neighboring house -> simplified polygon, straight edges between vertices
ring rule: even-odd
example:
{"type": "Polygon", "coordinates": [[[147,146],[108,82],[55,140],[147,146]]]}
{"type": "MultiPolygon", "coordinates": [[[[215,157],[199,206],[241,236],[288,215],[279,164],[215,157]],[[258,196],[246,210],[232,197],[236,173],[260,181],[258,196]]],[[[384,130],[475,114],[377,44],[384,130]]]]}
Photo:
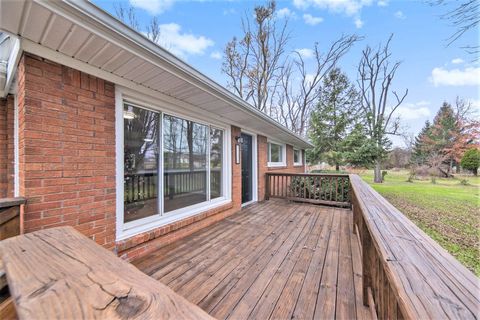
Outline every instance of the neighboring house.
{"type": "Polygon", "coordinates": [[[21,224],[24,232],[65,225],[71,225],[103,246],[130,260],[229,216],[246,204],[265,199],[265,172],[273,170],[304,173],[304,151],[310,144],[193,68],[87,1],[0,1],[0,154],[0,197],[25,196],[27,200],[21,224]]]}

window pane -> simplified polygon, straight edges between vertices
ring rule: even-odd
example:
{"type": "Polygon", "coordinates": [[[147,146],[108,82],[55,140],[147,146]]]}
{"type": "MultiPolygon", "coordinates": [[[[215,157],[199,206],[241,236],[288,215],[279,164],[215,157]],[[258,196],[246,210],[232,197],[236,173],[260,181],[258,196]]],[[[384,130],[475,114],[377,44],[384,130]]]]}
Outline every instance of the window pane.
{"type": "Polygon", "coordinates": [[[202,202],[207,201],[207,187],[206,183],[207,163],[207,139],[208,127],[194,122],[167,115],[165,115],[163,124],[164,162],[164,212],[167,212],[202,202]]]}
{"type": "Polygon", "coordinates": [[[160,213],[158,207],[158,189],[157,185],[158,179],[158,152],[159,114],[154,112],[135,107],[125,104],[124,107],[124,223],[160,213]]]}
{"type": "Polygon", "coordinates": [[[294,150],[294,163],[298,163],[300,162],[299,151],[300,150],[294,150]]]}
{"type": "Polygon", "coordinates": [[[222,184],[223,152],[223,131],[219,129],[211,128],[210,133],[210,141],[211,145],[210,154],[210,193],[210,198],[213,199],[222,196],[222,184]]]}
{"type": "Polygon", "coordinates": [[[282,162],[282,146],[272,143],[270,145],[270,162],[282,162]]]}

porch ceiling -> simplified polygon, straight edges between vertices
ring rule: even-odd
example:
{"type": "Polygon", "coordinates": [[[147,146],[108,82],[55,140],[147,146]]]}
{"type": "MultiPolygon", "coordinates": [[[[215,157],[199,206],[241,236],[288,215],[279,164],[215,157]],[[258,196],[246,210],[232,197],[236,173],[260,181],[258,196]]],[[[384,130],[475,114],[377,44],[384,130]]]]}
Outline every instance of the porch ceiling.
{"type": "Polygon", "coordinates": [[[74,59],[116,79],[127,81],[133,86],[141,86],[183,102],[196,112],[218,118],[228,123],[237,125],[301,148],[312,147],[308,142],[285,128],[224,88],[143,36],[120,22],[88,1],[75,1],[71,0],[53,1],[32,0],[27,1],[0,1],[0,29],[21,37],[23,50],[28,51],[40,46],[68,59],[74,59]]]}

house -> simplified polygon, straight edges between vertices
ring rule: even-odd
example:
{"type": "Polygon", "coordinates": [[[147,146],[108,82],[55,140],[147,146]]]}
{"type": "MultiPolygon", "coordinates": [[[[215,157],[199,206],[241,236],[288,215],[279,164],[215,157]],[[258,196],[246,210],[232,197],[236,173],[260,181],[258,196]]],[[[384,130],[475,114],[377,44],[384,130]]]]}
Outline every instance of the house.
{"type": "Polygon", "coordinates": [[[266,172],[305,172],[304,152],[311,144],[287,129],[193,68],[88,1],[28,1],[0,1],[0,140],[0,197],[22,196],[28,198],[20,224],[25,233],[57,226],[72,226],[98,243],[128,260],[140,257],[163,245],[225,218],[251,203],[264,200],[266,172]]]}

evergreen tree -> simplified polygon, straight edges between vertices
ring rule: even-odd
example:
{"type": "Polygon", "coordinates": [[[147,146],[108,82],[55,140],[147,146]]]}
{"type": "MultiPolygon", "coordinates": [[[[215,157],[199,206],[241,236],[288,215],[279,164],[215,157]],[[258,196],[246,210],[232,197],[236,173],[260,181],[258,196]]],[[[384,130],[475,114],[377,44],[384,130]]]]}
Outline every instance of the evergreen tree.
{"type": "Polygon", "coordinates": [[[428,158],[429,152],[429,146],[426,142],[427,138],[431,135],[431,123],[427,119],[424,126],[418,135],[415,139],[412,156],[412,162],[417,165],[421,165],[425,164],[428,158]]]}
{"type": "Polygon", "coordinates": [[[473,148],[466,151],[461,160],[461,166],[465,169],[471,171],[476,177],[478,174],[478,169],[480,166],[480,152],[477,148],[473,148]]]}
{"type": "Polygon", "coordinates": [[[312,113],[311,118],[309,135],[314,147],[309,154],[309,161],[327,161],[330,165],[334,165],[337,171],[344,162],[345,145],[341,142],[347,137],[355,120],[359,99],[358,93],[353,85],[345,74],[340,69],[334,68],[324,79],[318,103],[315,110],[312,113]]]}

